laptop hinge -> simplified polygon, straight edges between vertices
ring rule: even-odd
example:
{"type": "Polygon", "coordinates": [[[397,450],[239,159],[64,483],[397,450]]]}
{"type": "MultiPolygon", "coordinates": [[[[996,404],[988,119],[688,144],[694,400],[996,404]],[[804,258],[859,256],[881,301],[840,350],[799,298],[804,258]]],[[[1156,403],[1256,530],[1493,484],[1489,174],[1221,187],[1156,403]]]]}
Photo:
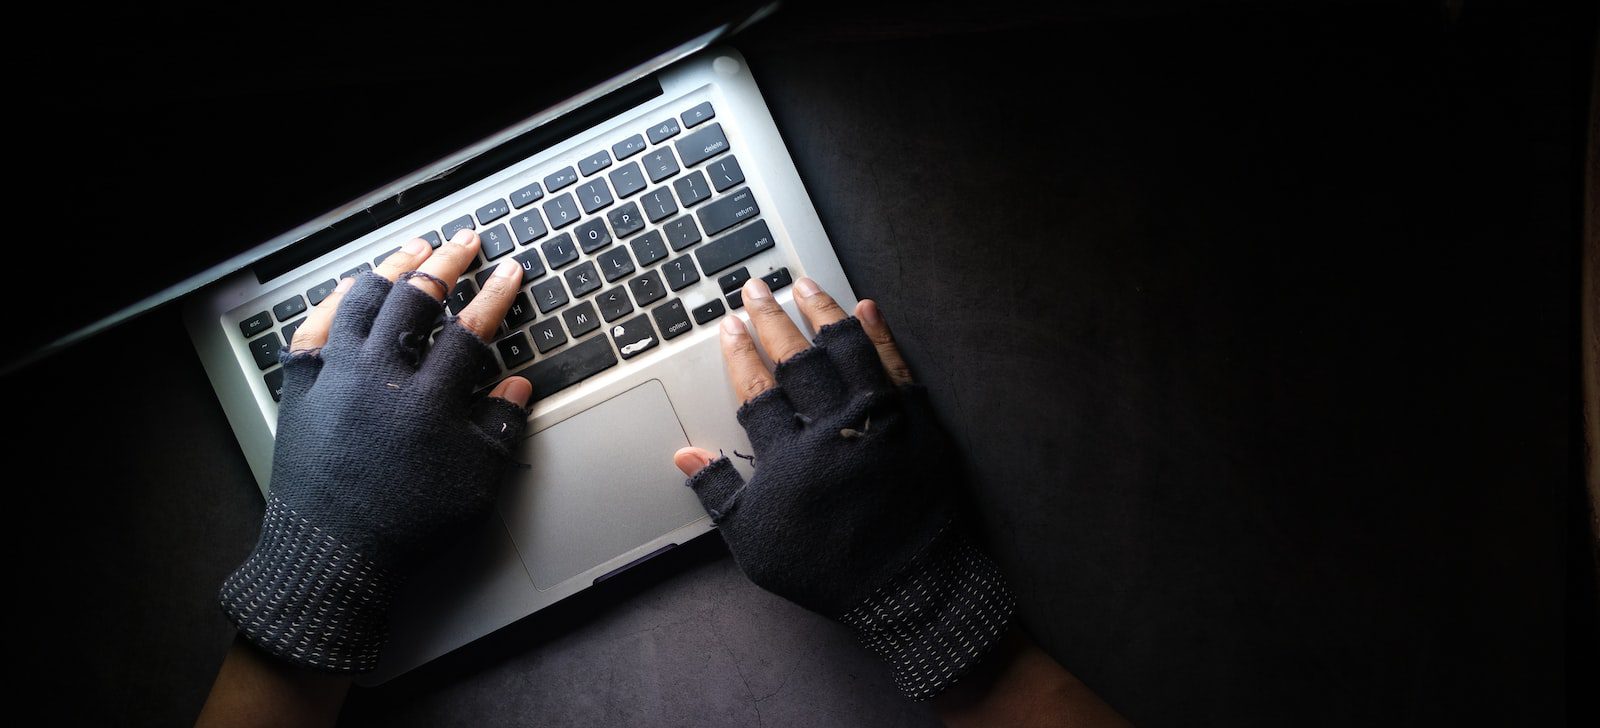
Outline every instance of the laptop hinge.
{"type": "Polygon", "coordinates": [[[566,114],[516,137],[443,173],[419,183],[264,257],[251,267],[259,283],[264,284],[330,251],[425,207],[472,184],[663,94],[659,81],[653,74],[628,84],[566,114]]]}

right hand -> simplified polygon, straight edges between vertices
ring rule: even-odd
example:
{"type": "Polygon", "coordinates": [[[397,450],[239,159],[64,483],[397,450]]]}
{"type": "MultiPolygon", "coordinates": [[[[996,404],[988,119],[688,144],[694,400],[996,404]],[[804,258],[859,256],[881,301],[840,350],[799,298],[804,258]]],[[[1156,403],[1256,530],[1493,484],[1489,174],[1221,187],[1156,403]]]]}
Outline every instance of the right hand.
{"type": "Polygon", "coordinates": [[[965,539],[954,519],[953,498],[962,476],[955,445],[934,417],[925,389],[915,385],[874,302],[862,301],[851,318],[809,278],[795,282],[795,301],[817,333],[809,344],[760,278],[752,278],[743,288],[744,305],[777,369],[769,373],[741,319],[730,314],[721,324],[721,341],[730,379],[744,403],[735,414],[753,445],[754,474],[747,484],[728,459],[699,448],[680,449],[673,458],[717,526],[739,566],[755,584],[855,629],[864,643],[890,664],[903,694],[918,700],[937,695],[973,667],[1003,635],[1013,608],[1012,598],[994,565],[965,539]]]}
{"type": "Polygon", "coordinates": [[[729,377],[743,403],[736,415],[753,444],[755,473],[746,485],[728,460],[696,447],[679,450],[674,459],[721,530],[740,566],[756,584],[835,619],[884,583],[950,519],[949,502],[960,471],[952,445],[927,408],[926,391],[915,385],[874,302],[861,301],[854,319],[807,277],[794,286],[797,305],[818,334],[810,345],[761,279],[753,278],[742,289],[746,308],[777,371],[769,371],[740,317],[729,315],[721,323],[721,339],[729,377]]]}
{"type": "Polygon", "coordinates": [[[760,587],[854,628],[864,644],[890,665],[896,685],[910,699],[932,699],[971,671],[1007,632],[1015,602],[996,566],[966,538],[954,517],[954,494],[962,474],[954,444],[934,416],[925,390],[915,385],[874,301],[862,301],[852,318],[808,277],[795,281],[795,300],[817,335],[808,343],[759,277],[744,284],[744,305],[778,371],[768,371],[740,317],[722,318],[722,350],[733,386],[744,402],[736,415],[755,449],[755,473],[747,484],[730,462],[698,448],[683,448],[674,457],[745,574],[760,587]]]}

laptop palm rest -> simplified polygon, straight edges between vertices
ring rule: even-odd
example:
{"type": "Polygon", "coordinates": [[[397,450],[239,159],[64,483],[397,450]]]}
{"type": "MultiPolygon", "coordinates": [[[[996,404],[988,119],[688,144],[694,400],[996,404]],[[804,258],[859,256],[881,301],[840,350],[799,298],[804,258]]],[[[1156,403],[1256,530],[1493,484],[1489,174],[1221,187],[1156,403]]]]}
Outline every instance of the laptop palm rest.
{"type": "Polygon", "coordinates": [[[542,592],[618,557],[658,537],[703,517],[704,511],[672,462],[673,452],[690,444],[660,381],[653,379],[527,438],[518,454],[533,467],[509,481],[499,500],[500,514],[536,588],[542,592]]]}

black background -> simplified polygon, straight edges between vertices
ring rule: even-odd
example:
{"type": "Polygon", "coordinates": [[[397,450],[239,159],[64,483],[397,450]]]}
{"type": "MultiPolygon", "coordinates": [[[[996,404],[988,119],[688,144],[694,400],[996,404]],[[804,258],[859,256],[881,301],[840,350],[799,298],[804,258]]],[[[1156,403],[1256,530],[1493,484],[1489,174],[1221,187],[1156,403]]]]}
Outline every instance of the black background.
{"type": "Polygon", "coordinates": [[[23,192],[33,223],[61,223],[62,243],[23,249],[22,264],[47,271],[62,264],[62,249],[114,259],[116,268],[96,283],[94,294],[64,306],[45,307],[0,345],[0,368],[66,336],[525,119],[719,25],[747,17],[761,6],[756,0],[708,0],[657,13],[647,22],[591,17],[578,9],[502,6],[442,8],[402,4],[376,8],[166,4],[112,8],[83,18],[67,5],[45,13],[38,25],[53,31],[18,34],[4,51],[15,68],[16,98],[28,100],[12,117],[12,174],[31,182],[23,192]]]}
{"type": "MultiPolygon", "coordinates": [[[[1480,3],[1239,2],[1056,5],[1051,7],[797,4],[738,38],[858,294],[878,299],[972,464],[974,507],[1020,598],[1023,621],[1044,647],[1138,724],[1549,724],[1590,722],[1595,610],[1583,532],[1577,382],[1577,295],[1584,143],[1595,21],[1590,6],[1480,3]]],[[[11,423],[11,605],[24,698],[102,722],[182,724],[196,713],[229,637],[210,595],[251,544],[262,503],[175,313],[170,307],[1,382],[11,423]]],[[[743,583],[714,537],[535,617],[382,689],[356,691],[343,716],[349,723],[919,725],[932,716],[895,698],[874,666],[838,630],[743,583]]],[[[536,58],[537,40],[473,43],[474,53],[372,63],[373,41],[317,44],[316,64],[233,59],[226,42],[186,49],[142,16],[119,19],[181,66],[221,80],[243,63],[261,76],[233,90],[238,108],[294,94],[395,144],[429,144],[426,124],[369,124],[396,114],[390,96],[431,99],[483,69],[536,58]]],[[[132,257],[187,254],[205,241],[174,229],[166,209],[114,236],[78,236],[59,205],[16,220],[19,254],[59,259],[33,267],[34,305],[70,306],[132,257]],[[98,252],[87,266],[65,255],[78,245],[98,252]]],[[[217,155],[175,144],[137,185],[164,185],[216,167],[217,155]]],[[[208,113],[198,98],[148,100],[122,123],[159,127],[174,113],[208,113]]],[[[300,41],[298,16],[287,17],[205,30],[300,41]]],[[[529,9],[497,21],[498,35],[538,27],[529,9]]],[[[442,35],[418,17],[390,36],[442,35]]],[[[70,75],[34,74],[29,84],[92,83],[70,75]]],[[[64,205],[89,193],[69,187],[40,195],[64,205]]],[[[327,142],[311,128],[280,144],[327,142]]],[[[240,201],[270,216],[273,199],[240,201]]]]}

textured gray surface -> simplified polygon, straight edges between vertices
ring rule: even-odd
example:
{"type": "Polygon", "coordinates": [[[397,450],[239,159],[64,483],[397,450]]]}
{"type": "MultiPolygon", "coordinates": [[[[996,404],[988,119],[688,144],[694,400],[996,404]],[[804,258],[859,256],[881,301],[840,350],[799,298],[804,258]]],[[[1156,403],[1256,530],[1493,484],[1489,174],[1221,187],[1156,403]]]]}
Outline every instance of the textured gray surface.
{"type": "MultiPolygon", "coordinates": [[[[1038,641],[1138,723],[1150,725],[1557,724],[1563,719],[1566,489],[1572,482],[1574,234],[1584,48],[1566,32],[1573,20],[1469,3],[1457,19],[1423,4],[1396,10],[1335,2],[1289,13],[1221,2],[1203,12],[1093,13],[1008,23],[969,5],[956,20],[916,20],[864,10],[779,16],[741,42],[858,292],[881,300],[916,370],[957,432],[976,478],[972,501],[1038,641]]],[[[28,690],[98,722],[182,724],[196,712],[230,635],[211,599],[217,584],[248,550],[263,505],[173,314],[162,311],[96,341],[94,351],[5,382],[12,462],[60,464],[57,476],[17,475],[9,508],[38,528],[16,533],[14,580],[39,598],[13,602],[28,690]]],[[[344,717],[349,724],[796,725],[928,725],[928,712],[900,701],[878,667],[837,628],[745,584],[716,540],[704,540],[608,587],[580,596],[382,689],[356,691],[344,717]]]]}
{"type": "Polygon", "coordinates": [[[750,585],[715,541],[701,540],[692,549],[603,594],[585,594],[488,639],[497,644],[482,644],[387,686],[358,694],[347,709],[346,719],[381,724],[434,725],[438,724],[515,725],[534,723],[589,725],[925,725],[935,723],[925,710],[899,699],[885,672],[856,646],[848,631],[750,585]]]}

